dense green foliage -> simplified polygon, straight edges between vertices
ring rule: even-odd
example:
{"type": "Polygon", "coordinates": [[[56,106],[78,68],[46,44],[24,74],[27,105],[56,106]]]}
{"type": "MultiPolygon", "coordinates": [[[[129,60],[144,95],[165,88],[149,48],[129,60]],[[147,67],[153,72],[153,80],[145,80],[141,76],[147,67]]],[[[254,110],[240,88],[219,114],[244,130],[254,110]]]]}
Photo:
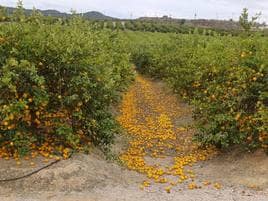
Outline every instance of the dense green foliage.
{"type": "Polygon", "coordinates": [[[116,124],[108,108],[120,97],[120,93],[125,89],[133,78],[133,74],[124,42],[116,32],[107,31],[96,29],[87,23],[76,17],[68,21],[68,24],[63,25],[61,20],[52,24],[47,24],[43,17],[36,14],[26,18],[19,15],[20,22],[0,24],[0,89],[1,93],[0,102],[0,145],[2,150],[9,150],[14,154],[23,153],[47,143],[54,147],[60,147],[58,151],[62,151],[64,147],[77,148],[88,142],[105,146],[111,142],[117,129],[116,124]]]}
{"type": "Polygon", "coordinates": [[[250,148],[260,147],[261,146],[267,149],[268,143],[268,138],[267,134],[268,124],[267,114],[268,110],[268,39],[259,36],[243,37],[202,36],[198,34],[186,35],[149,34],[141,33],[139,34],[128,34],[127,36],[131,42],[132,57],[139,70],[152,76],[166,80],[172,88],[194,106],[194,116],[197,121],[198,132],[195,139],[204,144],[214,144],[220,147],[227,147],[236,144],[243,144],[250,148]]]}

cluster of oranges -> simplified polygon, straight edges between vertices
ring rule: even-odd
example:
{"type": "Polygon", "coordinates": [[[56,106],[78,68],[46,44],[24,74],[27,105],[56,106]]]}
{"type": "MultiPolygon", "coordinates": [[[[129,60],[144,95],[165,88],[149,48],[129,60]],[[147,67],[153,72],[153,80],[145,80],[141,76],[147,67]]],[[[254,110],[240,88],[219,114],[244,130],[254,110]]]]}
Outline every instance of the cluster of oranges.
{"type": "Polygon", "coordinates": [[[4,43],[6,40],[5,38],[1,37],[0,38],[0,44],[4,43]]]}
{"type": "MultiPolygon", "coordinates": [[[[13,159],[15,160],[17,165],[21,165],[21,160],[27,160],[34,159],[38,157],[43,157],[43,162],[47,162],[52,159],[57,160],[70,158],[69,157],[71,153],[71,149],[65,147],[65,146],[61,145],[57,145],[53,139],[54,138],[48,137],[45,142],[41,145],[38,146],[37,144],[33,143],[29,146],[31,150],[27,156],[22,157],[18,150],[14,147],[14,143],[12,142],[6,142],[5,145],[0,148],[0,158],[2,158],[6,160],[13,159]],[[59,154],[54,154],[57,153],[59,154]]],[[[34,166],[34,162],[31,162],[31,165],[34,166]]]]}
{"type": "MultiPolygon", "coordinates": [[[[26,93],[24,93],[20,98],[19,96],[17,104],[10,103],[12,104],[2,106],[2,114],[7,114],[2,119],[0,123],[0,129],[3,131],[12,132],[15,137],[11,138],[2,143],[0,150],[0,157],[8,160],[13,157],[17,162],[18,165],[20,165],[21,154],[19,148],[17,147],[21,147],[21,142],[24,141],[27,145],[30,155],[25,158],[35,158],[38,156],[42,156],[46,158],[45,161],[48,159],[59,159],[59,155],[61,155],[61,158],[67,159],[71,152],[69,148],[65,146],[57,139],[53,136],[55,131],[55,127],[59,124],[63,123],[70,120],[70,115],[68,111],[63,109],[55,112],[50,112],[46,110],[47,101],[42,103],[37,107],[33,105],[34,101],[33,97],[26,93]],[[42,138],[41,142],[31,141],[29,140],[26,142],[25,136],[29,136],[30,139],[34,133],[35,136],[37,134],[32,132],[40,132],[40,138],[42,138]],[[33,130],[27,130],[19,129],[21,124],[25,124],[29,128],[33,128],[33,130]],[[22,105],[17,112],[16,113],[17,105],[22,105]]],[[[78,102],[78,106],[76,107],[76,111],[80,111],[82,104],[78,102]]],[[[76,135],[83,136],[83,132],[78,132],[76,135]]]]}
{"type": "Polygon", "coordinates": [[[165,185],[165,190],[169,193],[172,187],[185,182],[189,183],[188,189],[194,189],[200,187],[194,183],[195,175],[194,171],[187,169],[197,162],[205,160],[216,154],[216,150],[212,148],[203,149],[199,149],[198,146],[191,141],[191,137],[186,128],[176,125],[175,120],[179,115],[183,115],[178,105],[174,96],[169,96],[157,87],[153,86],[152,82],[138,75],[135,83],[125,95],[122,102],[121,109],[121,113],[117,119],[120,124],[132,137],[127,151],[121,155],[121,159],[130,170],[134,170],[147,176],[148,180],[141,183],[141,188],[149,187],[153,182],[165,185]],[[167,159],[173,162],[165,162],[167,159]]]}

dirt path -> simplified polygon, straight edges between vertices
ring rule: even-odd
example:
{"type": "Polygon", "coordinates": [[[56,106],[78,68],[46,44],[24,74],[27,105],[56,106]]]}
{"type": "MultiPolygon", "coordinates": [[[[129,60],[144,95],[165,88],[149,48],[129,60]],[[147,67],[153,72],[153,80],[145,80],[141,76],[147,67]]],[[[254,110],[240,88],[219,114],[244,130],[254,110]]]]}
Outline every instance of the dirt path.
{"type": "MultiPolygon", "coordinates": [[[[130,170],[134,170],[138,172],[146,175],[148,179],[141,184],[140,188],[144,189],[155,185],[162,186],[165,191],[169,193],[175,188],[184,184],[188,185],[189,189],[196,189],[202,187],[202,182],[196,183],[196,175],[191,167],[199,161],[204,161],[214,156],[217,152],[214,148],[198,149],[197,145],[191,141],[193,130],[188,128],[192,122],[191,119],[191,112],[189,107],[178,102],[175,96],[168,94],[156,84],[138,75],[136,82],[124,96],[121,108],[121,114],[117,119],[131,137],[129,149],[121,156],[122,160],[130,170]]],[[[222,188],[220,184],[216,182],[212,184],[217,189],[222,188]]],[[[211,181],[204,181],[206,186],[211,181]]]]}
{"type": "MultiPolygon", "coordinates": [[[[127,168],[121,166],[113,162],[107,162],[99,152],[95,150],[89,155],[77,154],[68,160],[60,162],[26,179],[7,183],[0,183],[0,201],[33,201],[38,200],[69,201],[121,201],[125,200],[132,201],[136,200],[143,201],[173,200],[190,201],[230,201],[236,200],[255,201],[268,201],[268,157],[260,151],[253,154],[242,154],[236,151],[229,154],[221,154],[212,148],[201,150],[196,147],[190,139],[194,131],[189,127],[192,123],[190,108],[183,103],[177,101],[176,97],[170,93],[162,83],[151,81],[142,77],[138,77],[136,82],[125,96],[121,106],[121,112],[118,119],[121,124],[129,133],[118,137],[113,149],[117,154],[121,152],[121,158],[127,168]]],[[[22,166],[16,167],[14,161],[8,161],[0,160],[0,179],[21,175],[44,165],[41,158],[36,158],[37,167],[31,167],[28,161],[23,161],[22,166]]]]}

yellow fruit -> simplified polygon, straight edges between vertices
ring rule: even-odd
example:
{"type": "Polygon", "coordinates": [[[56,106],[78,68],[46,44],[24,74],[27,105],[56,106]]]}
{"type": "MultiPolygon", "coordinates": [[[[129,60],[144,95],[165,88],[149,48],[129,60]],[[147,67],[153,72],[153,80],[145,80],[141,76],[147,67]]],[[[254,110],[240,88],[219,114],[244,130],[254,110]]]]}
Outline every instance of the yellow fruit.
{"type": "Polygon", "coordinates": [[[171,186],[167,187],[166,186],[165,191],[168,193],[172,192],[171,191],[171,186]]]}
{"type": "Polygon", "coordinates": [[[150,186],[150,182],[148,181],[144,181],[143,184],[144,187],[149,187],[150,186]]]}
{"type": "Polygon", "coordinates": [[[178,183],[183,183],[183,180],[180,179],[179,181],[178,179],[178,183]]]}
{"type": "Polygon", "coordinates": [[[235,116],[235,120],[238,121],[240,118],[241,114],[239,113],[235,116]]]}
{"type": "Polygon", "coordinates": [[[38,119],[35,119],[34,122],[38,125],[42,124],[41,123],[38,119]]]}
{"type": "MultiPolygon", "coordinates": [[[[5,39],[1,37],[0,38],[0,43],[6,42],[5,41],[5,39]]],[[[1,18],[4,20],[4,17],[1,18]]]]}
{"type": "Polygon", "coordinates": [[[205,185],[206,186],[211,184],[212,183],[208,181],[204,181],[203,183],[202,181],[203,185],[205,185]]]}
{"type": "Polygon", "coordinates": [[[196,189],[197,187],[198,186],[194,183],[190,183],[188,186],[188,188],[192,190],[192,189],[196,189]]]}
{"type": "Polygon", "coordinates": [[[214,186],[214,188],[219,189],[217,190],[221,189],[221,185],[219,183],[215,183],[214,186]]]}
{"type": "Polygon", "coordinates": [[[62,159],[58,156],[54,158],[56,159],[54,160],[58,160],[62,159]]]}
{"type": "Polygon", "coordinates": [[[12,120],[10,121],[14,120],[14,115],[12,113],[9,117],[9,120],[12,120]]]}

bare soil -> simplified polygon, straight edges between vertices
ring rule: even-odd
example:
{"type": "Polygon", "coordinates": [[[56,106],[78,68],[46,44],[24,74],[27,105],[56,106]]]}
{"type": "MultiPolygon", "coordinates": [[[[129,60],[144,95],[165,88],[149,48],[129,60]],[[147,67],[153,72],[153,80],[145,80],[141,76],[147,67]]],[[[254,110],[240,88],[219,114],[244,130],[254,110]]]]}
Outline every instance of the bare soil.
{"type": "MultiPolygon", "coordinates": [[[[229,156],[221,155],[211,160],[196,165],[195,170],[200,178],[208,179],[212,181],[220,182],[224,187],[220,190],[216,190],[211,187],[195,190],[189,190],[184,186],[172,190],[170,194],[166,193],[163,189],[156,185],[144,190],[139,190],[139,185],[145,178],[144,176],[132,171],[126,169],[114,162],[108,162],[101,153],[93,152],[89,155],[79,154],[74,155],[71,159],[57,163],[53,166],[25,179],[13,182],[0,183],[0,201],[41,201],[45,200],[58,201],[121,201],[125,200],[132,201],[147,201],[174,200],[183,201],[187,200],[191,201],[230,201],[236,200],[247,201],[268,201],[268,175],[267,177],[268,163],[267,156],[260,152],[238,156],[234,155],[229,156]]],[[[28,172],[34,169],[25,162],[22,167],[18,168],[9,161],[0,160],[0,172],[1,178],[8,178],[28,172]]],[[[44,164],[40,161],[38,167],[44,164]]]]}

